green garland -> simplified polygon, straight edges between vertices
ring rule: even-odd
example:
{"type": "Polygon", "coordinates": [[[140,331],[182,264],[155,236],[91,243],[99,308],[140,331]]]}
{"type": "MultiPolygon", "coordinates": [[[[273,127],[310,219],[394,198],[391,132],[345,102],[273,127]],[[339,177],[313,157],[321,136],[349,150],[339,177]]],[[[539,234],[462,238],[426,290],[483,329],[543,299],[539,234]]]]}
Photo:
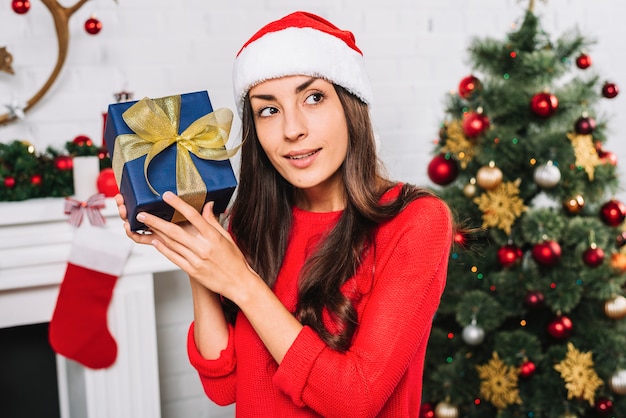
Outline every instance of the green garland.
{"type": "Polygon", "coordinates": [[[72,141],[66,143],[62,151],[49,146],[43,153],[37,153],[34,146],[27,141],[15,140],[6,144],[0,144],[0,201],[19,201],[33,198],[52,197],[64,197],[74,195],[72,158],[78,156],[98,156],[100,160],[100,170],[111,167],[111,162],[106,150],[95,146],[87,136],[78,136],[72,141]]]}

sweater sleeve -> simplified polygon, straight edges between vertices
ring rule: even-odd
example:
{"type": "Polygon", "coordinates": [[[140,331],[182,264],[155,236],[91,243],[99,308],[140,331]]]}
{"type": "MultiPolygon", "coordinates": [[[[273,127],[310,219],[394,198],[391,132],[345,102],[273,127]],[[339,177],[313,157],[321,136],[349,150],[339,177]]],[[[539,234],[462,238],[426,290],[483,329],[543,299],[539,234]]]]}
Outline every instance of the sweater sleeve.
{"type": "Polygon", "coordinates": [[[393,393],[420,349],[424,349],[429,336],[433,316],[438,306],[445,284],[448,260],[452,237],[451,215],[444,203],[435,198],[425,197],[413,202],[380,232],[390,236],[382,241],[385,248],[380,248],[377,240],[374,283],[359,320],[359,326],[349,350],[340,353],[329,348],[311,328],[305,327],[291,346],[274,376],[274,383],[299,406],[308,406],[326,417],[375,417],[393,393]]]}
{"type": "Polygon", "coordinates": [[[192,322],[188,331],[187,346],[188,355],[191,365],[197,370],[204,390],[207,396],[214,402],[219,405],[223,406],[231,404],[235,402],[236,387],[236,357],[234,347],[234,331],[232,325],[229,324],[229,338],[227,346],[220,354],[219,358],[212,360],[208,360],[202,357],[196,345],[194,337],[194,323],[192,322]]]}

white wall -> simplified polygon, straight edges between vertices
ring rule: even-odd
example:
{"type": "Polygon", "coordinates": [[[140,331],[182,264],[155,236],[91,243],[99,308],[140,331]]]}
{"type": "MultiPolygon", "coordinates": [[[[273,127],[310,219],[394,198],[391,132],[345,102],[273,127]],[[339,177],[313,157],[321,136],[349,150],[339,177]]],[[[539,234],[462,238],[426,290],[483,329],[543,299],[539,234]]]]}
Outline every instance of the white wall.
{"type": "MultiPolygon", "coordinates": [[[[472,37],[492,36],[501,39],[523,15],[527,3],[514,0],[299,0],[213,1],[117,0],[88,1],[71,19],[70,51],[62,74],[44,99],[21,120],[0,127],[0,143],[18,139],[28,140],[41,150],[50,145],[59,147],[79,134],[87,134],[100,144],[102,128],[102,113],[114,99],[113,94],[122,90],[133,91],[135,98],[156,97],[208,89],[214,106],[234,109],[230,75],[232,60],[239,47],[264,23],[297,9],[313,11],[354,32],[358,43],[365,54],[373,83],[375,100],[372,112],[380,140],[382,156],[394,178],[419,184],[429,184],[426,168],[443,113],[443,98],[469,71],[466,49],[472,37]],[[83,30],[84,21],[94,13],[104,24],[102,32],[94,37],[83,30]]],[[[602,104],[613,118],[611,136],[605,148],[615,154],[626,165],[626,146],[620,123],[626,116],[626,28],[622,20],[626,13],[626,1],[551,0],[546,3],[537,0],[536,11],[543,19],[544,28],[555,37],[575,26],[599,42],[590,51],[594,68],[624,90],[617,98],[602,104]]],[[[208,406],[194,376],[190,377],[184,349],[186,327],[190,316],[188,294],[184,277],[177,280],[157,280],[157,302],[164,307],[159,316],[159,334],[164,416],[220,416],[223,412],[208,406]]],[[[14,58],[15,76],[0,71],[0,114],[5,112],[4,104],[29,99],[46,80],[58,56],[51,16],[40,1],[32,0],[31,10],[25,15],[14,14],[7,1],[0,10],[0,47],[7,46],[14,58]]],[[[239,132],[238,120],[233,129],[234,134],[239,132]]],[[[64,0],[68,7],[74,1],[64,0]]]]}

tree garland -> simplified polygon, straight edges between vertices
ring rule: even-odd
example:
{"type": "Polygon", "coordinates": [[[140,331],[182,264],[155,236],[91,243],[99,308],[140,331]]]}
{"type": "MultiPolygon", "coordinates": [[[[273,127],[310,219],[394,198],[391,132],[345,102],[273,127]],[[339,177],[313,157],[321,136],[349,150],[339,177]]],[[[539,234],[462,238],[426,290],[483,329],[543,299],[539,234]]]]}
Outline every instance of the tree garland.
{"type": "Polygon", "coordinates": [[[66,197],[74,194],[73,175],[73,158],[77,156],[98,156],[100,160],[100,170],[111,167],[111,162],[106,149],[95,146],[90,138],[83,135],[79,135],[71,141],[67,142],[61,151],[50,146],[42,153],[37,153],[34,146],[27,141],[15,140],[6,144],[0,144],[0,201],[20,201],[33,198],[54,197],[66,197]]]}

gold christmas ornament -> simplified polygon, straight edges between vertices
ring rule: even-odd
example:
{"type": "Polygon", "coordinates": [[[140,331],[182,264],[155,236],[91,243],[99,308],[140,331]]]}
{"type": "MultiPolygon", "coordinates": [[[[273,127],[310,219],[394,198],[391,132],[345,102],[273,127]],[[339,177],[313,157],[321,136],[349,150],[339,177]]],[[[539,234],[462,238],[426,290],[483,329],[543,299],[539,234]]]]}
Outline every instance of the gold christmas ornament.
{"type": "Polygon", "coordinates": [[[611,267],[618,272],[622,273],[626,272],[626,254],[620,252],[616,252],[611,255],[611,267]]]}
{"type": "Polygon", "coordinates": [[[618,320],[626,317],[626,297],[619,295],[615,295],[606,301],[604,306],[604,310],[607,317],[611,319],[618,320]]]}
{"type": "Polygon", "coordinates": [[[570,214],[574,215],[579,213],[583,209],[585,205],[585,201],[582,195],[577,195],[565,200],[563,204],[564,209],[570,214]]]}
{"type": "Polygon", "coordinates": [[[435,418],[459,418],[459,412],[457,407],[447,402],[439,402],[435,408],[435,418]]]}
{"type": "Polygon", "coordinates": [[[492,358],[487,364],[475,366],[481,379],[480,390],[480,395],[500,410],[505,409],[508,405],[515,404],[521,405],[522,401],[519,394],[518,382],[519,372],[518,368],[507,365],[500,359],[497,352],[493,352],[492,358]]]}
{"type": "Polygon", "coordinates": [[[560,372],[562,379],[566,382],[565,387],[568,392],[567,399],[579,398],[588,401],[592,407],[595,402],[595,393],[598,388],[603,385],[603,382],[598,376],[593,368],[594,364],[591,352],[582,353],[575,348],[573,344],[569,341],[568,346],[568,352],[565,358],[558,364],[554,366],[555,371],[560,372]]]}
{"type": "Polygon", "coordinates": [[[626,370],[619,370],[613,374],[609,380],[608,384],[610,388],[615,394],[622,395],[626,395],[626,370]]]}
{"type": "Polygon", "coordinates": [[[496,167],[494,162],[490,162],[488,166],[484,166],[479,169],[476,175],[477,182],[480,187],[486,190],[491,190],[499,186],[502,182],[503,174],[501,170],[497,167],[496,167]]]}
{"type": "Polygon", "coordinates": [[[581,167],[586,171],[589,181],[593,181],[594,179],[595,167],[601,164],[601,161],[599,157],[591,134],[584,135],[573,133],[568,133],[567,136],[570,140],[575,153],[576,161],[576,166],[581,167]]]}
{"type": "Polygon", "coordinates": [[[469,183],[464,186],[463,191],[464,196],[468,198],[471,198],[475,196],[477,188],[476,187],[476,179],[472,178],[469,183]]]}
{"type": "Polygon", "coordinates": [[[503,183],[495,189],[487,191],[472,201],[476,203],[483,214],[483,228],[496,227],[509,234],[511,233],[511,228],[516,219],[520,217],[522,213],[528,209],[524,204],[524,200],[519,197],[519,189],[520,179],[513,182],[507,182],[503,183]]]}
{"type": "Polygon", "coordinates": [[[465,135],[463,130],[461,121],[455,120],[446,125],[445,134],[446,132],[446,138],[445,143],[442,147],[442,153],[449,153],[454,156],[455,160],[457,160],[462,169],[466,168],[468,163],[472,160],[475,154],[475,145],[465,135]]]}

